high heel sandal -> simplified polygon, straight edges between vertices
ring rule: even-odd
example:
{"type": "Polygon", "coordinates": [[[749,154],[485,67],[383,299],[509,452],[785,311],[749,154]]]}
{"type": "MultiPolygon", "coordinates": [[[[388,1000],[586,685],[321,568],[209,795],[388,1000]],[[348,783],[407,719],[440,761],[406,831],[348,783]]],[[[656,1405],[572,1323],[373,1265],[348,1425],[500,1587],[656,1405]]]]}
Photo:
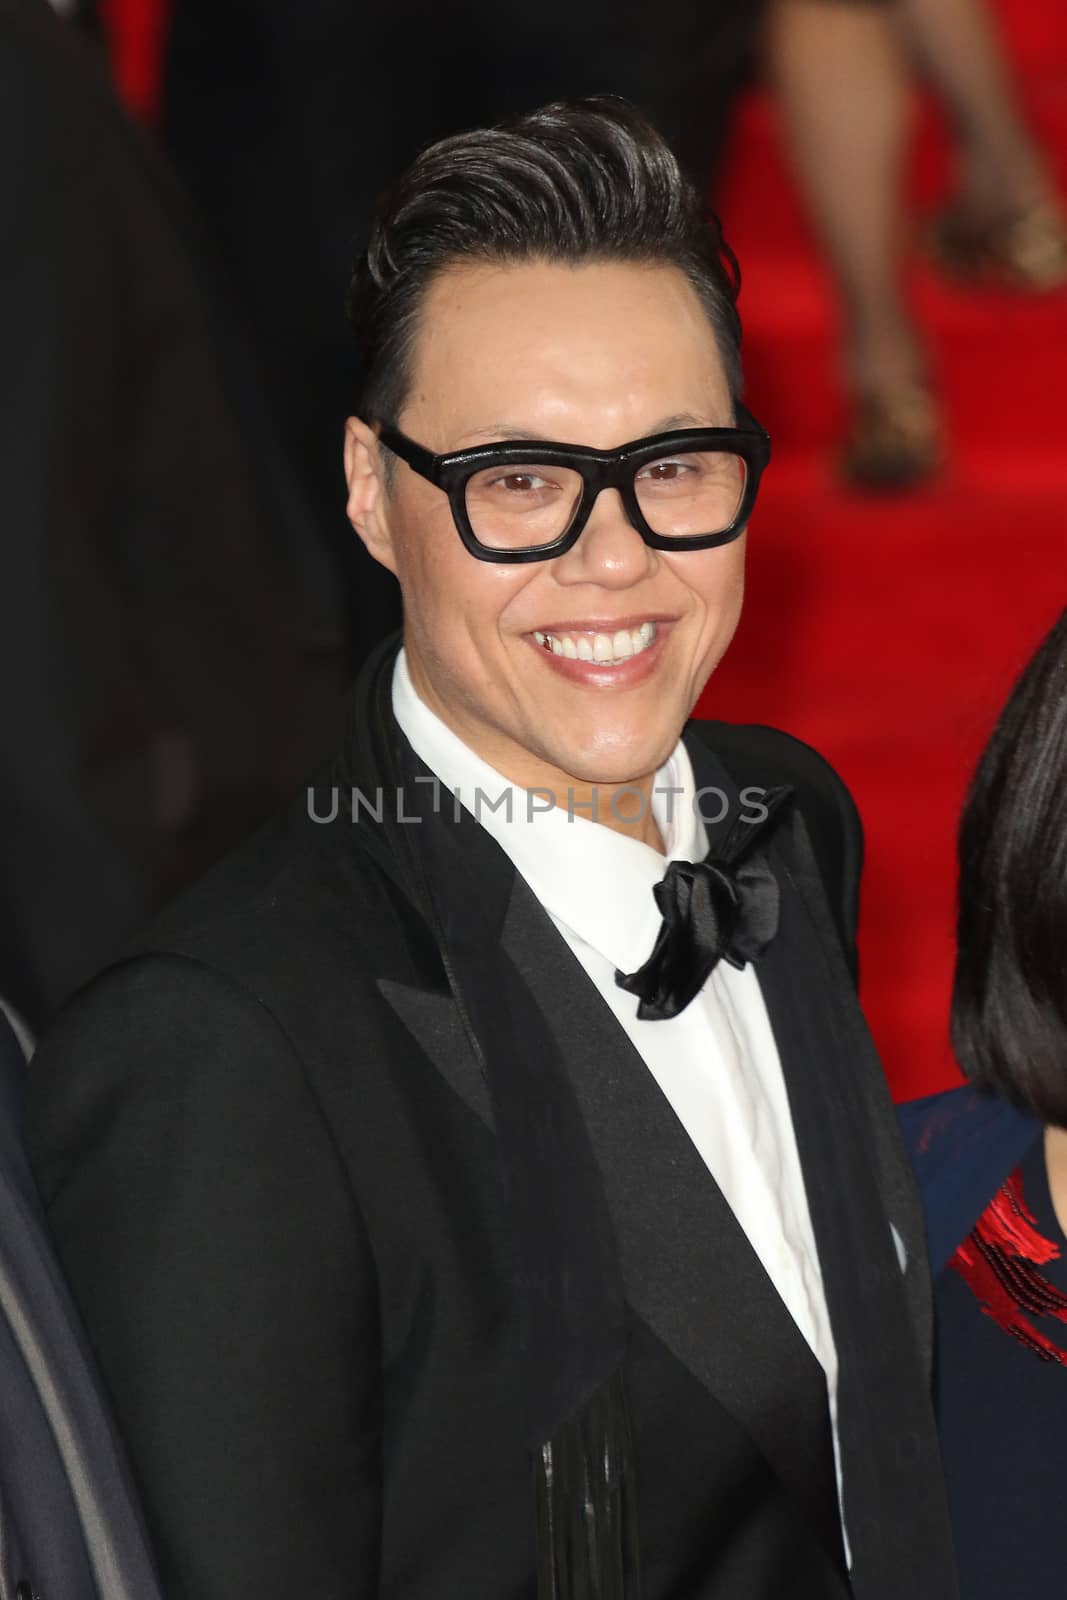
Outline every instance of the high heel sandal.
{"type": "Polygon", "coordinates": [[[961,207],[951,208],[934,220],[928,234],[930,253],[940,268],[953,278],[968,283],[989,283],[1031,292],[1044,292],[1067,285],[1067,222],[1054,203],[1040,202],[995,223],[977,223],[967,218],[961,207]]]}
{"type": "Polygon", "coordinates": [[[930,392],[918,381],[898,385],[888,392],[860,394],[856,402],[854,419],[841,456],[840,469],[844,480],[854,488],[874,492],[902,492],[928,482],[940,470],[944,459],[943,431],[938,408],[930,392]]]}

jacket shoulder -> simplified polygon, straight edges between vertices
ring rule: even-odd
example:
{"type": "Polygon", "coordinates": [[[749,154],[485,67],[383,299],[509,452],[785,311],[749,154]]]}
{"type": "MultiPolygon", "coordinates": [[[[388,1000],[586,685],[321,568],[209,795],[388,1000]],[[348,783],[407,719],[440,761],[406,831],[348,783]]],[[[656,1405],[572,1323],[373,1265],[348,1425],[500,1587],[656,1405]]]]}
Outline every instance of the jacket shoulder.
{"type": "Polygon", "coordinates": [[[979,1092],[968,1083],[902,1103],[897,1108],[897,1115],[906,1149],[918,1176],[923,1179],[935,1179],[946,1169],[977,1150],[992,1151],[1021,1139],[1033,1138],[1041,1126],[1037,1120],[1004,1101],[979,1092]]]}
{"type": "Polygon", "coordinates": [[[353,819],[342,805],[334,808],[328,791],[312,787],[293,800],[289,807],[234,849],[154,919],[119,959],[158,954],[179,954],[221,971],[255,992],[268,983],[285,992],[308,970],[343,969],[354,976],[388,975],[411,942],[418,916],[389,867],[388,852],[379,845],[372,823],[353,819]]]}
{"type": "Polygon", "coordinates": [[[723,762],[737,783],[767,786],[786,783],[795,789],[806,820],[823,817],[839,830],[844,829],[862,841],[862,825],[849,789],[830,762],[809,744],[783,730],[761,724],[733,724],[719,721],[695,720],[689,726],[723,762]]]}
{"type": "Polygon", "coordinates": [[[855,944],[859,912],[859,892],[864,850],[862,822],[848,787],[830,763],[811,746],[787,732],[764,725],[697,720],[690,723],[690,730],[718,757],[740,790],[749,787],[766,789],[784,784],[792,788],[809,837],[819,872],[849,963],[856,972],[855,944]]]}
{"type": "Polygon", "coordinates": [[[967,1085],[903,1103],[896,1109],[902,1138],[921,1193],[927,1228],[931,1269],[935,1275],[945,1266],[1000,1187],[1042,1132],[1041,1122],[1003,1101],[983,1094],[967,1085]]]}

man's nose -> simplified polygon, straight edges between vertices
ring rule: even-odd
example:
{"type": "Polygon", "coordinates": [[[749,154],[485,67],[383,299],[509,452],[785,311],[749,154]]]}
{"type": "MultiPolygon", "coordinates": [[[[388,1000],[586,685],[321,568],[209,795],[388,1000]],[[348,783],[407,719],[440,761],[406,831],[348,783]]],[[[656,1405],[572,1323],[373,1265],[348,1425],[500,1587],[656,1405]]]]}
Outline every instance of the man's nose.
{"type": "Polygon", "coordinates": [[[599,494],[577,543],[557,561],[557,577],[562,581],[582,581],[621,586],[634,582],[646,575],[655,561],[655,552],[648,547],[626,514],[621,495],[617,489],[605,488],[599,494]]]}

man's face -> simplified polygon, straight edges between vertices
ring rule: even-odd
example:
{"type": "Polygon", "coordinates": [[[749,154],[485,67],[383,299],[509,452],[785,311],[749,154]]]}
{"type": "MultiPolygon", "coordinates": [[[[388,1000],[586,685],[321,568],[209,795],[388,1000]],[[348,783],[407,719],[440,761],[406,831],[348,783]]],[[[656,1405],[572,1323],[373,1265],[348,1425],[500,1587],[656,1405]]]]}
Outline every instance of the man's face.
{"type": "MultiPolygon", "coordinates": [[[[666,552],[649,548],[627,520],[617,491],[603,491],[577,544],[560,557],[524,566],[481,562],[466,551],[455,529],[446,495],[400,462],[390,491],[372,471],[374,448],[365,429],[349,424],[350,515],[374,555],[397,574],[403,594],[405,643],[413,682],[420,695],[475,752],[513,781],[526,787],[632,783],[651,776],[670,754],[695,701],[734,633],[742,603],[745,539],[711,550],[666,552]],[[653,643],[627,658],[605,663],[571,658],[568,638],[583,655],[599,635],[631,634],[632,645],[645,645],[652,629],[653,643]],[[553,635],[568,654],[557,655],[541,641],[553,635]]],[[[437,279],[426,295],[416,341],[410,395],[396,424],[435,454],[506,438],[548,439],[606,450],[667,428],[730,425],[731,402],[723,364],[701,303],[681,272],[667,266],[534,264],[458,266],[437,279]]]]}

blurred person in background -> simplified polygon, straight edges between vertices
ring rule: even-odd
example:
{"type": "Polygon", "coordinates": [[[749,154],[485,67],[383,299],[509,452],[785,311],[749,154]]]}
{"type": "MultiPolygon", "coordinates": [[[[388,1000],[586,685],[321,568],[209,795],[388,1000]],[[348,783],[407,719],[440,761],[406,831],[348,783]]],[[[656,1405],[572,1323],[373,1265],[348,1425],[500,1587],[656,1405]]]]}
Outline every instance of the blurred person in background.
{"type": "Polygon", "coordinates": [[[297,784],[332,736],[343,673],[343,636],[318,559],[316,531],[288,477],[205,286],[197,242],[162,162],[121,111],[81,39],[40,0],[3,0],[0,10],[0,201],[7,242],[0,261],[0,489],[5,517],[0,552],[0,990],[34,1029],[138,927],[146,915],[264,817],[297,784]]]}
{"type": "Polygon", "coordinates": [[[932,230],[930,245],[942,267],[960,281],[995,281],[1029,292],[1067,284],[1067,227],[1056,189],[1038,145],[1026,124],[984,0],[769,0],[766,43],[771,78],[780,102],[796,171],[837,282],[844,311],[844,377],[855,414],[842,459],[843,475],[858,488],[905,489],[934,475],[945,457],[942,422],[922,338],[904,297],[900,274],[907,226],[902,203],[902,169],[909,129],[911,63],[915,59],[949,114],[958,149],[957,192],[951,205],[932,230]]]}
{"type": "Polygon", "coordinates": [[[240,319],[259,360],[274,419],[344,582],[354,663],[397,621],[395,598],[346,534],[338,467],[324,444],[348,409],[346,335],[337,309],[347,261],[380,194],[418,147],[459,127],[486,123],[556,97],[616,91],[642,106],[673,140],[699,183],[708,184],[765,19],[767,55],[801,182],[839,285],[845,320],[844,370],[854,416],[841,461],[846,479],[862,488],[903,489],[931,477],[944,460],[945,444],[934,379],[900,283],[904,226],[900,178],[908,131],[910,67],[914,56],[950,113],[960,152],[959,193],[929,238],[940,264],[960,280],[989,275],[1029,291],[1067,281],[1067,234],[1051,178],[1024,120],[983,0],[758,0],[742,7],[725,0],[664,0],[652,24],[641,0],[548,0],[531,15],[477,0],[461,6],[430,7],[407,0],[372,9],[313,0],[299,7],[272,0],[173,0],[160,133],[207,222],[240,319]],[[394,71],[403,62],[402,93],[394,71]]]}
{"type": "Polygon", "coordinates": [[[979,765],[964,811],[959,835],[959,941],[952,1019],[955,1050],[970,1085],[901,1106],[899,1114],[924,1198],[937,1308],[936,1398],[963,1596],[970,1600],[1059,1595],[1067,1562],[1067,1529],[1062,1512],[1067,1476],[1067,609],[1021,675],[979,765]]]}

